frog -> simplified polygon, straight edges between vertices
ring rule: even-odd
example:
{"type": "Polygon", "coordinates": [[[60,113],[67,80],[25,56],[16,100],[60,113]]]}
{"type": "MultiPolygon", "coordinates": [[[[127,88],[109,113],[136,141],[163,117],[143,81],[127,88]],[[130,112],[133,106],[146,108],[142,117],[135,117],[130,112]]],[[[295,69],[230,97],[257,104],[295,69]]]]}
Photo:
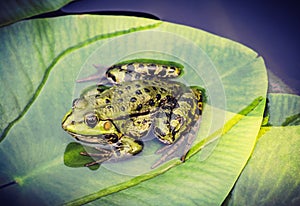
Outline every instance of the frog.
{"type": "Polygon", "coordinates": [[[81,142],[96,145],[97,153],[89,154],[81,151],[81,155],[87,155],[96,157],[95,161],[85,164],[87,167],[107,161],[117,161],[131,157],[141,153],[144,147],[143,139],[151,130],[158,141],[165,145],[171,145],[176,144],[181,137],[188,134],[201,116],[203,108],[203,89],[197,86],[188,86],[174,79],[183,74],[183,66],[176,64],[172,64],[144,62],[126,62],[113,65],[106,70],[104,78],[110,83],[106,85],[100,84],[93,85],[85,89],[78,98],[73,101],[72,107],[65,115],[62,121],[62,128],[77,140],[81,142]]]}

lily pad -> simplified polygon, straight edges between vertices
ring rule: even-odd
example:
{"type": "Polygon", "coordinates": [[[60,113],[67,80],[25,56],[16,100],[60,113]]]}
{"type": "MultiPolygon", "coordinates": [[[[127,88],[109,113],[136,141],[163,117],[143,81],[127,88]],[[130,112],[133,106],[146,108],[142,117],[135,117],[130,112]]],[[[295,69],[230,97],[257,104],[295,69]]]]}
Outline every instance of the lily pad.
{"type": "Polygon", "coordinates": [[[270,106],[269,111],[270,115],[269,124],[273,126],[284,126],[295,125],[299,125],[300,117],[300,97],[295,95],[285,94],[276,94],[272,93],[268,95],[268,97],[270,106]]]}
{"type": "Polygon", "coordinates": [[[66,4],[72,1],[73,0],[46,0],[42,1],[34,0],[12,0],[10,1],[1,1],[0,4],[0,26],[1,26],[13,23],[19,20],[34,16],[40,14],[56,10],[60,8],[66,4]]]}
{"type": "MultiPolygon", "coordinates": [[[[254,152],[236,184],[228,205],[299,205],[300,201],[299,196],[300,198],[300,158],[299,154],[300,146],[300,128],[299,123],[288,126],[272,126],[262,127],[260,134],[262,135],[259,139],[255,148],[254,152]]],[[[285,122],[287,116],[294,116],[300,113],[299,107],[300,97],[295,95],[281,94],[270,94],[269,97],[270,113],[274,116],[270,119],[272,123],[278,123],[285,122]],[[298,104],[298,108],[293,106],[298,104]]]]}
{"type": "MultiPolygon", "coordinates": [[[[75,16],[73,17],[57,18],[40,20],[24,21],[8,27],[1,28],[0,36],[3,41],[3,46],[0,65],[1,69],[0,94],[1,94],[0,111],[1,117],[0,122],[1,140],[17,120],[23,116],[37,97],[45,84],[52,69],[59,61],[71,52],[92,43],[105,39],[140,30],[149,29],[160,23],[145,19],[141,19],[134,21],[126,21],[127,17],[123,17],[124,22],[120,22],[120,18],[112,17],[108,19],[112,25],[118,25],[118,27],[113,27],[105,22],[107,18],[99,18],[92,16],[75,16]],[[71,34],[67,31],[73,31],[71,34]]],[[[79,71],[73,73],[70,70],[68,74],[76,76],[79,71]]],[[[86,60],[82,60],[81,65],[86,60]]]]}
{"type": "MultiPolygon", "coordinates": [[[[253,51],[242,45],[197,29],[169,23],[137,18],[82,15],[40,20],[32,20],[18,23],[0,29],[1,38],[5,43],[1,45],[0,69],[1,75],[1,118],[2,140],[0,147],[0,153],[2,160],[0,178],[1,184],[6,186],[1,189],[0,196],[16,204],[26,201],[30,203],[56,204],[69,203],[80,204],[100,198],[101,204],[136,203],[159,204],[186,203],[221,204],[228,194],[246,163],[253,149],[260,126],[265,105],[267,86],[266,72],[263,60],[253,51]],[[64,163],[64,153],[67,146],[73,139],[61,129],[61,119],[71,106],[72,101],[76,94],[77,86],[74,81],[90,59],[100,64],[106,60],[90,58],[93,53],[113,41],[123,40],[133,33],[139,40],[134,45],[151,45],[147,35],[142,30],[172,36],[163,46],[171,52],[176,50],[179,57],[188,56],[188,59],[176,58],[183,61],[187,71],[183,77],[188,82],[194,82],[207,89],[208,99],[203,115],[199,134],[192,148],[193,153],[188,156],[187,161],[183,163],[177,158],[152,171],[133,177],[127,174],[120,174],[101,166],[96,171],[85,168],[69,168],[64,163]],[[205,140],[215,140],[220,137],[217,145],[209,149],[209,154],[204,161],[199,150],[207,148],[205,140]],[[170,44],[174,36],[194,43],[185,45],[170,44]],[[191,51],[193,47],[200,48],[201,54],[195,55],[191,51]],[[200,79],[195,75],[187,75],[195,73],[202,74],[200,79]]],[[[126,40],[120,49],[121,52],[126,51],[126,40]]],[[[137,57],[145,55],[153,55],[143,51],[137,57]]],[[[177,58],[169,53],[162,56],[177,58]]],[[[91,74],[95,71],[90,64],[91,74]]],[[[115,49],[113,55],[120,55],[115,49]]],[[[159,49],[155,54],[164,52],[159,49]]]]}

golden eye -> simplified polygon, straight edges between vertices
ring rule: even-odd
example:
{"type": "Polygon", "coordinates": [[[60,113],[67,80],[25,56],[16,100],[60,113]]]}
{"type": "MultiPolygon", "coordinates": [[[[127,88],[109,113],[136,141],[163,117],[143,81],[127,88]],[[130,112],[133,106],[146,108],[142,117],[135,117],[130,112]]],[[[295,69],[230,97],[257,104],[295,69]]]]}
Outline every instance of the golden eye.
{"type": "Polygon", "coordinates": [[[112,123],[108,121],[106,122],[105,122],[103,126],[105,130],[109,130],[112,126],[112,123]]]}

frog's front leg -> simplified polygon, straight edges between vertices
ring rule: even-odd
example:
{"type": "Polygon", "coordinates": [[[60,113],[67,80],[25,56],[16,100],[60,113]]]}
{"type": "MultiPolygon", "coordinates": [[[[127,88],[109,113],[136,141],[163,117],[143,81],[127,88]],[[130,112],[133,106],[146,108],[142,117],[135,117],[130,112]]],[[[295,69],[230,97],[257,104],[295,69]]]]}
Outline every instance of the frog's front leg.
{"type": "MultiPolygon", "coordinates": [[[[121,124],[120,128],[122,128],[122,133],[123,133],[131,137],[134,137],[135,139],[139,139],[146,135],[149,131],[153,120],[153,116],[149,114],[145,114],[147,115],[142,115],[134,117],[131,117],[126,121],[123,120],[121,124]]],[[[117,123],[118,125],[118,122],[117,123]]]]}
{"type": "Polygon", "coordinates": [[[124,136],[122,136],[120,140],[117,142],[113,144],[111,144],[111,148],[110,149],[98,147],[94,148],[98,150],[98,151],[99,152],[95,153],[82,152],[81,155],[89,156],[94,157],[95,161],[85,164],[87,167],[105,162],[113,162],[127,158],[135,155],[141,152],[143,148],[143,142],[130,137],[124,136]]]}

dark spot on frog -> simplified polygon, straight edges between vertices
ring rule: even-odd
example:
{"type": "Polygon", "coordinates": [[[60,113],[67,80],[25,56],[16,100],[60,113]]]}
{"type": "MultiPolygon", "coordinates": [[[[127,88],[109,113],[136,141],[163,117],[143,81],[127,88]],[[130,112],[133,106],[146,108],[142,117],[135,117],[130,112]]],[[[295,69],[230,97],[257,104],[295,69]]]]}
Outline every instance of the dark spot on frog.
{"type": "Polygon", "coordinates": [[[108,109],[113,109],[113,106],[109,105],[105,107],[108,109]]]}
{"type": "Polygon", "coordinates": [[[157,88],[153,86],[152,89],[156,91],[157,89],[157,88]]]}
{"type": "Polygon", "coordinates": [[[151,63],[153,64],[148,64],[148,67],[156,68],[156,64],[155,64],[151,63]]]}
{"type": "Polygon", "coordinates": [[[140,79],[141,75],[142,74],[136,73],[135,75],[135,79],[140,79]]]}
{"type": "Polygon", "coordinates": [[[95,98],[98,99],[100,98],[100,95],[95,95],[95,98]]]}
{"type": "Polygon", "coordinates": [[[145,118],[142,123],[143,124],[145,124],[149,122],[149,120],[148,122],[145,118]]]}
{"type": "Polygon", "coordinates": [[[138,111],[140,111],[142,108],[143,107],[142,104],[139,104],[136,109],[138,111]]]}
{"type": "Polygon", "coordinates": [[[172,66],[171,68],[170,66],[170,73],[174,73],[176,69],[176,68],[172,66]]]}
{"type": "Polygon", "coordinates": [[[154,75],[155,74],[155,70],[153,68],[149,69],[149,71],[150,75],[154,75]]]}
{"type": "Polygon", "coordinates": [[[137,98],[136,97],[132,97],[130,100],[130,102],[136,102],[137,100],[137,98]]]}
{"type": "Polygon", "coordinates": [[[165,112],[165,114],[169,120],[170,118],[171,120],[172,112],[170,109],[169,112],[165,112]]]}
{"type": "Polygon", "coordinates": [[[105,99],[106,104],[109,104],[110,102],[110,100],[109,99],[105,99]]]}
{"type": "Polygon", "coordinates": [[[116,82],[116,78],[115,75],[114,75],[109,72],[107,74],[108,79],[109,78],[110,78],[115,82],[116,82]]]}
{"type": "Polygon", "coordinates": [[[147,94],[148,93],[151,91],[147,88],[144,88],[144,90],[147,94]]]}
{"type": "Polygon", "coordinates": [[[150,75],[154,75],[155,72],[157,68],[155,64],[148,64],[147,67],[148,65],[150,75]]]}
{"type": "Polygon", "coordinates": [[[119,103],[123,102],[123,100],[124,99],[120,98],[117,100],[119,103]]]}
{"type": "Polygon", "coordinates": [[[156,98],[158,102],[161,98],[161,94],[156,94],[156,98]]]}
{"type": "Polygon", "coordinates": [[[115,134],[107,134],[109,135],[105,135],[105,137],[109,142],[114,143],[118,142],[118,136],[115,134]]]}
{"type": "Polygon", "coordinates": [[[123,91],[121,90],[117,90],[118,95],[119,94],[123,94],[123,91]]]}
{"type": "Polygon", "coordinates": [[[127,66],[127,70],[130,72],[134,71],[135,69],[134,65],[131,63],[130,62],[127,66]]]}
{"type": "Polygon", "coordinates": [[[152,99],[150,99],[149,102],[149,106],[154,106],[155,105],[155,101],[152,99]]]}
{"type": "Polygon", "coordinates": [[[159,73],[160,76],[165,76],[166,74],[166,70],[161,70],[159,73]]]}
{"type": "Polygon", "coordinates": [[[172,132],[171,131],[172,135],[172,141],[176,140],[175,139],[175,136],[178,131],[174,129],[171,130],[172,132]]]}
{"type": "Polygon", "coordinates": [[[143,93],[139,90],[135,90],[137,91],[135,92],[137,95],[141,95],[143,93]]]}
{"type": "Polygon", "coordinates": [[[125,89],[130,90],[131,88],[131,86],[129,85],[125,87],[125,89]]]}
{"type": "Polygon", "coordinates": [[[120,111],[125,111],[125,107],[123,106],[122,105],[120,109],[122,110],[120,111]]]}
{"type": "Polygon", "coordinates": [[[159,89],[163,92],[166,92],[167,90],[163,88],[161,88],[159,89]]]}
{"type": "Polygon", "coordinates": [[[98,85],[97,86],[97,91],[101,93],[107,89],[107,87],[103,86],[105,85],[100,84],[98,85]]]}
{"type": "Polygon", "coordinates": [[[170,104],[172,108],[177,108],[181,106],[179,105],[176,98],[172,97],[171,96],[168,100],[169,106],[170,104]]]}
{"type": "Polygon", "coordinates": [[[122,70],[122,67],[119,65],[117,65],[112,68],[114,68],[120,70],[122,70]]]}
{"type": "Polygon", "coordinates": [[[142,86],[138,84],[137,84],[135,85],[137,89],[138,88],[142,86]]]}
{"type": "Polygon", "coordinates": [[[138,67],[140,68],[144,68],[144,65],[143,64],[139,64],[138,67]]]}

